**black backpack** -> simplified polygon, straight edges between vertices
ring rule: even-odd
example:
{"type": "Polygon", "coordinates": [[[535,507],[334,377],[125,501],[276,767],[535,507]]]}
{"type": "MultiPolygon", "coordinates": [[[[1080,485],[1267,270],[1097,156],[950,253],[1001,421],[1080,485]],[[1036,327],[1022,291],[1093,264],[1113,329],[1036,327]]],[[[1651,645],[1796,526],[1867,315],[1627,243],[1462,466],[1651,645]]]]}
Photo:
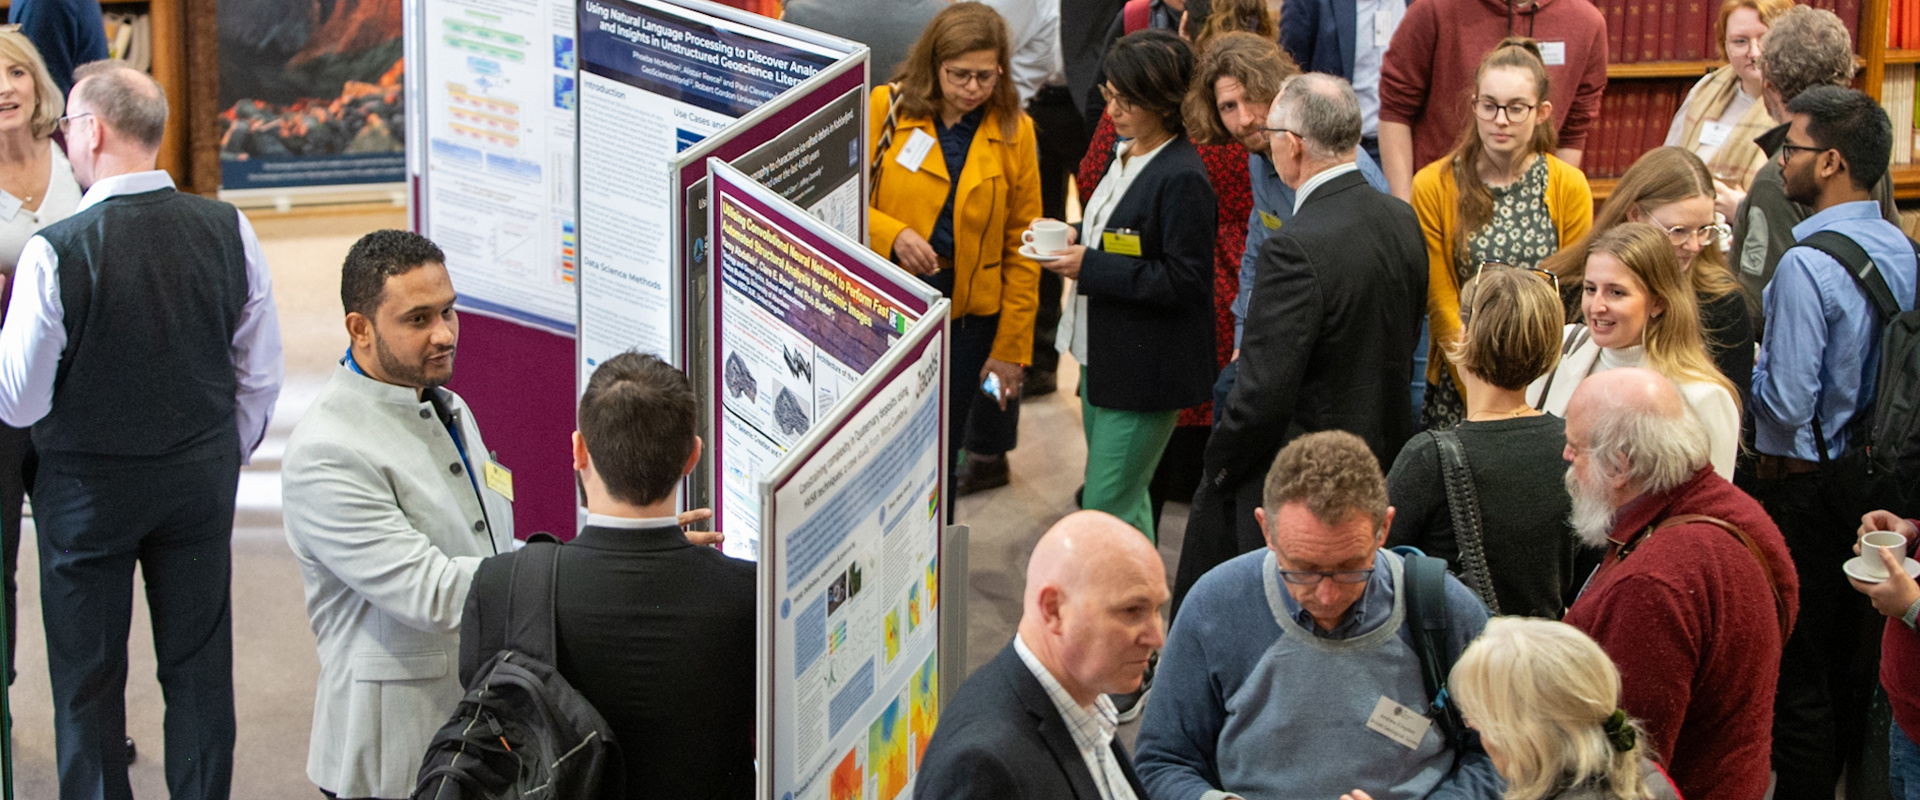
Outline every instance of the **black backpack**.
{"type": "MultiPolygon", "coordinates": [[[[1876,376],[1874,402],[1870,408],[1862,408],[1849,423],[1854,443],[1839,459],[1849,489],[1860,493],[1859,500],[1868,507],[1893,509],[1905,516],[1913,511],[1910,485],[1920,478],[1920,283],[1916,284],[1915,311],[1902,311],[1889,285],[1865,251],[1849,237],[1834,231],[1820,231],[1797,243],[1833,256],[1848,272],[1875,309],[1883,326],[1880,359],[1876,376]]],[[[1822,464],[1828,462],[1826,440],[1816,413],[1812,425],[1822,464]]],[[[1909,240],[1919,259],[1920,246],[1909,240]]]]}
{"type": "Polygon", "coordinates": [[[1477,738],[1471,735],[1447,689],[1447,680],[1454,661],[1448,654],[1448,611],[1446,605],[1444,582],[1448,571],[1445,559],[1425,556],[1419,549],[1409,546],[1391,548],[1403,558],[1403,581],[1406,594],[1406,612],[1430,705],[1426,711],[1441,727],[1441,733],[1457,759],[1477,743],[1477,738]]]}
{"type": "Polygon", "coordinates": [[[508,592],[500,609],[500,598],[476,597],[463,624],[471,635],[483,636],[480,652],[494,652],[472,675],[467,692],[450,720],[435,734],[427,750],[412,800],[479,800],[604,798],[619,796],[625,791],[621,755],[608,723],[554,668],[557,652],[554,615],[558,544],[532,541],[512,558],[508,592]]]}

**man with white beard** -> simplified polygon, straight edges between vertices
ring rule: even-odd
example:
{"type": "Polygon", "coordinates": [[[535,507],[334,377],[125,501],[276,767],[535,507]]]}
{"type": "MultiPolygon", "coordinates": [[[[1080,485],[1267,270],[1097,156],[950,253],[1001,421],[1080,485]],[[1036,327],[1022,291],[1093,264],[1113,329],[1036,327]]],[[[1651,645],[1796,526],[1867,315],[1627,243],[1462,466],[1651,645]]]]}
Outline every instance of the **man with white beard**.
{"type": "Polygon", "coordinates": [[[1582,382],[1567,406],[1565,458],[1571,462],[1566,481],[1572,500],[1572,525],[1588,545],[1607,548],[1606,557],[1564,619],[1596,639],[1621,669],[1625,713],[1641,720],[1683,796],[1690,798],[1752,798],[1764,795],[1768,782],[1775,685],[1782,645],[1797,612],[1799,585],[1781,533],[1757,502],[1711,470],[1707,434],[1670,380],[1646,369],[1618,369],[1595,374],[1582,382]]]}

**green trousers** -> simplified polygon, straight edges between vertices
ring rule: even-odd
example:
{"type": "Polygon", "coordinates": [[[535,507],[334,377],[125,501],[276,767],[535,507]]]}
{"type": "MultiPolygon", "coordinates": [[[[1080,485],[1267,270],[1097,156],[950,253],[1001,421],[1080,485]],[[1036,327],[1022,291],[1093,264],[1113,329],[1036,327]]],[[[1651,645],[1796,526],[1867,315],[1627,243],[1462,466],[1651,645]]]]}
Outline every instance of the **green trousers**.
{"type": "Polygon", "coordinates": [[[1082,508],[1110,513],[1138,529],[1152,541],[1157,541],[1152,519],[1149,485],[1163,452],[1177,425],[1179,411],[1143,412],[1102,408],[1087,401],[1086,371],[1083,367],[1079,387],[1083,416],[1083,426],[1088,452],[1082,508]]]}

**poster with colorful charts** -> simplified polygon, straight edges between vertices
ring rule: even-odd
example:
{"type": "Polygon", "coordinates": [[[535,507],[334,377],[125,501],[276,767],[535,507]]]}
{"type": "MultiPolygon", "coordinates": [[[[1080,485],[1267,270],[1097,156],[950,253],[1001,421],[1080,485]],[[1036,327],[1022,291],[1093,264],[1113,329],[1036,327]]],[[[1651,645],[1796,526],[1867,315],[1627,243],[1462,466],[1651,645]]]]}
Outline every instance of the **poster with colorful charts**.
{"type": "Polygon", "coordinates": [[[922,753],[939,717],[938,599],[927,576],[937,577],[946,498],[942,496],[948,324],[946,300],[940,300],[855,384],[844,399],[789,450],[762,483],[762,704],[760,733],[761,797],[782,800],[895,800],[910,796],[922,753]]]}

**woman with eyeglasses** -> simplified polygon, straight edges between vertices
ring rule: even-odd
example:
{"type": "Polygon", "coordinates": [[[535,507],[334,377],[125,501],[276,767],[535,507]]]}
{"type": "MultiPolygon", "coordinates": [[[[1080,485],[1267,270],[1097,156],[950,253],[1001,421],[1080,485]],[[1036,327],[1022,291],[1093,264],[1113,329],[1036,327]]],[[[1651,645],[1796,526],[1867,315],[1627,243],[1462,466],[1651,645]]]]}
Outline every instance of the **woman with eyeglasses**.
{"type": "Polygon", "coordinates": [[[1715,208],[1723,220],[1732,219],[1753,178],[1766,163],[1767,155],[1752,141],[1776,125],[1762,100],[1763,80],[1759,67],[1760,43],[1775,18],[1794,6],[1792,0],[1724,0],[1720,6],[1716,39],[1728,63],[1705,76],[1692,88],[1673,120],[1664,144],[1685,149],[1704,161],[1714,179],[1715,208]]]}
{"type": "MultiPolygon", "coordinates": [[[[1701,333],[1714,364],[1734,386],[1743,408],[1748,399],[1755,360],[1754,308],[1728,264],[1720,245],[1727,230],[1715,221],[1715,183],[1707,166],[1695,154],[1678,147],[1661,147],[1646,153],[1626,172],[1595,218],[1593,236],[1626,222],[1647,222],[1666,232],[1685,282],[1692,287],[1700,313],[1701,333]]],[[[1556,254],[1541,264],[1558,277],[1570,318],[1578,318],[1587,259],[1583,241],[1556,254]]]]}
{"type": "Polygon", "coordinates": [[[1020,251],[1025,227],[1042,214],[1036,140],[1032,121],[1022,110],[1008,72],[1011,48],[1007,25],[992,8],[970,1],[946,7],[934,17],[891,82],[873,90],[869,118],[874,168],[868,244],[951,299],[949,442],[949,491],[966,482],[1003,485],[1008,481],[1005,453],[1017,443],[1018,396],[1031,353],[1040,267],[1020,251]],[[964,448],[967,460],[963,468],[957,457],[964,448]]]}
{"type": "Polygon", "coordinates": [[[1648,222],[1624,222],[1589,238],[1584,248],[1586,262],[1581,287],[1581,322],[1567,326],[1561,345],[1562,358],[1557,369],[1528,388],[1527,401],[1532,407],[1563,417],[1576,386],[1589,375],[1615,368],[1644,367],[1673,380],[1708,432],[1712,468],[1723,478],[1731,481],[1740,437],[1740,402],[1734,385],[1708,357],[1695,291],[1680,267],[1668,232],[1648,222]]]}
{"type": "Polygon", "coordinates": [[[1447,360],[1443,346],[1458,339],[1460,327],[1459,289],[1483,261],[1530,267],[1587,234],[1592,222],[1592,199],[1584,173],[1553,155],[1555,143],[1548,75],[1537,44],[1529,39],[1510,36],[1488,53],[1479,66],[1471,99],[1474,121],[1450,154],[1424,167],[1414,176],[1412,201],[1427,238],[1429,262],[1428,317],[1431,342],[1421,428],[1450,428],[1464,418],[1465,408],[1456,367],[1447,360]]]}
{"type": "Polygon", "coordinates": [[[1217,200],[1204,161],[1186,135],[1181,106],[1196,64],[1188,44],[1170,32],[1150,30],[1124,36],[1111,48],[1106,61],[1107,82],[1100,88],[1117,133],[1126,140],[1085,204],[1077,243],[1041,266],[1073,281],[1057,337],[1058,347],[1081,365],[1080,396],[1088,452],[1081,508],[1107,511],[1154,538],[1149,485],[1182,411],[1209,400],[1217,368],[1214,292],[1217,200]]]}
{"type": "MultiPolygon", "coordinates": [[[[66,157],[52,137],[61,124],[65,101],[35,46],[14,26],[0,27],[0,67],[6,78],[0,82],[0,278],[6,286],[0,290],[0,320],[10,301],[14,271],[27,242],[41,229],[73,214],[83,195],[66,157]]],[[[25,489],[30,481],[33,452],[29,430],[0,425],[0,535],[3,539],[7,636],[6,680],[11,684],[16,625],[15,578],[25,489]]]]}
{"type": "Polygon", "coordinates": [[[1416,435],[1405,444],[1386,477],[1397,513],[1386,544],[1411,545],[1441,559],[1498,614],[1517,614],[1559,619],[1578,588],[1575,538],[1569,525],[1570,499],[1563,487],[1565,423],[1560,417],[1539,412],[1526,402],[1528,385],[1555,368],[1562,338],[1564,314],[1550,273],[1489,263],[1462,290],[1462,333],[1445,348],[1460,374],[1468,413],[1457,428],[1416,435]]]}

